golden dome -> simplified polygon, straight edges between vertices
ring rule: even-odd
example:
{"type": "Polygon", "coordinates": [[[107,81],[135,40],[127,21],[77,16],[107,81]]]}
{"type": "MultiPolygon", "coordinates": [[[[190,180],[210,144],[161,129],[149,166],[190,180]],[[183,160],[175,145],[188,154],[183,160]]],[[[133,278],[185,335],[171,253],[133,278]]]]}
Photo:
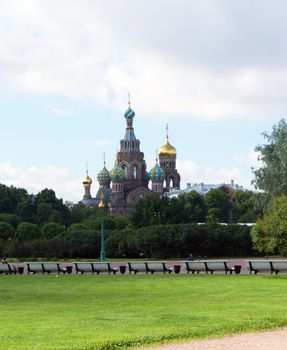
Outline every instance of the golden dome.
{"type": "Polygon", "coordinates": [[[166,140],[166,144],[165,144],[159,148],[158,155],[161,158],[175,158],[177,153],[175,148],[166,140]]]}
{"type": "Polygon", "coordinates": [[[92,180],[88,175],[88,173],[85,178],[83,180],[83,184],[86,186],[91,186],[92,182],[92,180]]]}
{"type": "Polygon", "coordinates": [[[166,143],[162,146],[159,149],[158,154],[159,158],[175,158],[177,154],[176,149],[169,143],[168,134],[168,125],[166,125],[166,143]]]}

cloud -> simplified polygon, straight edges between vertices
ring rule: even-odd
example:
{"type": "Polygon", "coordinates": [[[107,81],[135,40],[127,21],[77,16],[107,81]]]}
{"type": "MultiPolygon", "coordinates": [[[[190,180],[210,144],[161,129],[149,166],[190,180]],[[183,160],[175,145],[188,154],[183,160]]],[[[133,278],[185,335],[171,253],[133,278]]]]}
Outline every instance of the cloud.
{"type": "Polygon", "coordinates": [[[50,111],[51,111],[56,114],[62,116],[69,116],[74,114],[74,111],[72,109],[68,108],[65,107],[58,104],[52,103],[50,103],[49,106],[50,111]]]}
{"type": "MultiPolygon", "coordinates": [[[[171,115],[175,118],[225,119],[245,117],[259,119],[282,114],[286,109],[287,87],[287,65],[284,33],[287,29],[285,17],[287,6],[286,2],[279,0],[274,4],[268,1],[242,1],[232,5],[226,0],[215,2],[210,0],[194,1],[181,0],[177,2],[159,0],[156,5],[151,1],[94,1],[28,1],[12,0],[0,3],[0,77],[10,89],[32,94],[64,97],[87,100],[103,106],[112,106],[117,110],[123,110],[126,103],[127,91],[131,90],[133,107],[152,118],[164,118],[171,115]]],[[[55,105],[54,113],[65,114],[70,112],[55,105]]]]}
{"type": "Polygon", "coordinates": [[[223,183],[230,184],[233,179],[235,183],[248,189],[255,189],[251,185],[251,173],[247,175],[242,172],[242,170],[237,167],[213,167],[206,165],[201,166],[191,161],[187,160],[177,160],[177,167],[180,171],[181,179],[181,188],[186,188],[186,183],[196,183],[217,184],[221,184],[223,183]]]}
{"type": "Polygon", "coordinates": [[[258,168],[262,166],[262,161],[261,161],[258,159],[259,153],[254,150],[251,150],[249,153],[245,154],[238,155],[236,154],[233,155],[233,158],[237,165],[247,165],[251,168],[258,168]]]}
{"type": "Polygon", "coordinates": [[[0,183],[10,186],[25,188],[29,193],[33,193],[35,194],[44,189],[47,188],[53,189],[56,193],[57,197],[66,200],[77,202],[83,197],[82,183],[82,179],[75,178],[71,172],[65,168],[52,165],[21,167],[17,167],[7,163],[0,163],[0,183]]]}

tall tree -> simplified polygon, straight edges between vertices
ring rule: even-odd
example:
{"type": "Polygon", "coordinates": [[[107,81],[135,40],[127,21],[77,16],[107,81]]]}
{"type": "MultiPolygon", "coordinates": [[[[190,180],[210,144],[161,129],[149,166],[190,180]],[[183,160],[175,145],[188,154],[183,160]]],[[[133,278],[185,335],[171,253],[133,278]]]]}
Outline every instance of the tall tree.
{"type": "Polygon", "coordinates": [[[267,144],[259,145],[254,149],[260,154],[258,158],[262,163],[261,169],[253,170],[255,177],[253,182],[257,188],[263,190],[272,196],[287,195],[287,123],[283,118],[277,125],[273,126],[272,132],[269,134],[265,132],[262,134],[267,141],[267,144]]]}
{"type": "Polygon", "coordinates": [[[235,203],[236,203],[233,212],[233,216],[234,222],[243,223],[251,223],[256,221],[256,216],[254,208],[256,195],[253,192],[249,191],[236,191],[234,195],[235,203]]]}
{"type": "Polygon", "coordinates": [[[211,189],[205,196],[205,202],[207,209],[207,213],[206,220],[209,222],[229,222],[229,219],[231,207],[231,203],[229,199],[228,195],[219,189],[211,189]]]}
{"type": "Polygon", "coordinates": [[[285,256],[287,255],[287,196],[282,196],[278,197],[274,197],[263,218],[258,220],[256,224],[252,228],[251,232],[252,238],[255,248],[261,251],[266,253],[273,254],[279,253],[285,256]]]}

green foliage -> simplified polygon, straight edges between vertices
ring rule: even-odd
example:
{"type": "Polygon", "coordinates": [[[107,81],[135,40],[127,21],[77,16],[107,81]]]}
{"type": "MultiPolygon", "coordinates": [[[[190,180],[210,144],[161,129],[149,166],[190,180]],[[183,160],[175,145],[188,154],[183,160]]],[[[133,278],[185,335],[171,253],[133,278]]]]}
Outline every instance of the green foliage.
{"type": "Polygon", "coordinates": [[[5,240],[10,239],[14,237],[15,231],[14,227],[10,224],[6,222],[0,222],[0,239],[1,239],[5,240]]]}
{"type": "Polygon", "coordinates": [[[234,195],[234,200],[236,201],[236,205],[234,209],[233,218],[234,222],[245,223],[252,223],[256,221],[256,217],[254,208],[255,206],[255,201],[257,196],[252,192],[250,191],[236,191],[234,195]]]}
{"type": "Polygon", "coordinates": [[[253,227],[251,232],[254,245],[259,251],[271,254],[274,253],[278,253],[285,256],[287,255],[287,196],[282,196],[278,197],[274,197],[272,201],[263,218],[258,220],[255,226],[253,227]]]}
{"type": "Polygon", "coordinates": [[[64,238],[65,246],[67,250],[65,255],[71,258],[89,258],[93,257],[95,258],[99,257],[100,253],[100,232],[90,229],[86,226],[82,224],[72,224],[65,233],[64,238]]]}
{"type": "Polygon", "coordinates": [[[277,125],[273,126],[273,129],[271,133],[263,133],[264,138],[267,140],[267,144],[257,146],[255,149],[259,154],[259,160],[263,163],[262,167],[257,170],[252,169],[255,176],[253,183],[257,186],[256,187],[268,193],[272,196],[287,195],[287,176],[286,178],[287,170],[287,123],[283,118],[277,125]]]}
{"type": "Polygon", "coordinates": [[[136,228],[153,225],[173,224],[180,223],[203,222],[205,219],[205,206],[203,197],[194,191],[187,194],[183,194],[176,198],[170,198],[166,196],[161,196],[154,194],[140,201],[136,205],[135,210],[131,218],[132,223],[136,228]]]}
{"type": "Polygon", "coordinates": [[[108,256],[117,257],[128,257],[133,258],[137,257],[158,258],[184,258],[189,252],[196,256],[211,256],[215,257],[230,256],[247,256],[253,254],[249,227],[241,225],[231,225],[209,224],[204,225],[192,224],[175,224],[173,225],[157,225],[135,229],[127,229],[120,231],[111,231],[106,242],[106,248],[108,256]]]}
{"type": "Polygon", "coordinates": [[[63,254],[65,248],[64,245],[64,241],[60,239],[54,238],[49,240],[44,238],[37,239],[21,241],[16,239],[10,240],[5,243],[2,247],[2,251],[5,256],[13,257],[21,259],[29,258],[33,257],[34,258],[43,258],[47,259],[52,258],[61,258],[65,257],[63,254]]]}
{"type": "Polygon", "coordinates": [[[135,206],[135,210],[131,218],[132,222],[135,227],[142,227],[152,225],[160,224],[164,222],[168,223],[170,215],[170,210],[169,206],[170,200],[167,196],[160,196],[156,194],[153,194],[137,202],[135,206]]]}
{"type": "Polygon", "coordinates": [[[64,205],[62,199],[57,199],[54,191],[50,189],[44,189],[35,196],[35,202],[37,217],[40,224],[47,222],[53,222],[51,221],[57,222],[66,226],[71,223],[71,214],[68,207],[64,205]]]}
{"type": "Polygon", "coordinates": [[[14,214],[5,213],[1,213],[0,216],[0,221],[2,221],[6,222],[10,224],[11,224],[15,229],[21,221],[21,219],[18,215],[14,214]]]}
{"type": "Polygon", "coordinates": [[[190,193],[186,194],[181,194],[178,198],[178,200],[183,202],[183,213],[182,213],[184,217],[182,222],[185,223],[192,222],[196,223],[201,222],[205,222],[206,208],[203,196],[202,196],[195,191],[191,191],[190,193]]]}
{"type": "Polygon", "coordinates": [[[229,222],[229,218],[231,207],[231,203],[227,195],[222,190],[218,189],[211,189],[205,196],[205,202],[207,209],[207,215],[206,220],[209,222],[220,222],[224,223],[229,222]]]}
{"type": "Polygon", "coordinates": [[[191,339],[213,337],[287,326],[287,311],[286,276],[275,278],[271,276],[229,275],[181,275],[94,276],[56,275],[14,276],[2,276],[1,291],[1,317],[3,321],[1,325],[1,348],[6,349],[21,350],[25,349],[58,350],[68,349],[105,350],[121,350],[146,344],[180,341],[191,339]]]}
{"type": "Polygon", "coordinates": [[[0,212],[3,213],[13,213],[18,203],[25,201],[28,197],[27,191],[23,189],[18,189],[12,186],[10,187],[0,184],[0,212]]]}
{"type": "Polygon", "coordinates": [[[52,237],[63,235],[65,231],[65,226],[62,225],[54,222],[50,222],[43,225],[42,230],[43,236],[49,239],[54,238],[52,237]]]}
{"type": "Polygon", "coordinates": [[[26,240],[30,240],[38,238],[42,235],[41,234],[39,227],[35,224],[34,224],[27,222],[22,222],[17,228],[16,232],[15,233],[15,237],[21,241],[26,240]]]}

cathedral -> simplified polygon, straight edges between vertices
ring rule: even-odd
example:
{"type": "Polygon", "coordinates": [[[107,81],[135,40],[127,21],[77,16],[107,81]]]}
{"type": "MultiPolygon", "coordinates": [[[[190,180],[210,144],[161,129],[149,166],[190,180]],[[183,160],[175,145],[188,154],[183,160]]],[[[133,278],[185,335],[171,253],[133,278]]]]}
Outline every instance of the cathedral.
{"type": "Polygon", "coordinates": [[[120,149],[116,156],[114,167],[109,171],[106,167],[105,160],[103,169],[98,173],[97,178],[99,184],[99,188],[95,198],[92,198],[91,193],[92,180],[87,173],[83,181],[85,192],[81,203],[88,207],[94,207],[98,206],[104,208],[112,215],[126,215],[131,213],[137,201],[153,193],[162,194],[176,189],[180,189],[180,176],[176,168],[176,159],[177,153],[175,148],[169,143],[168,134],[168,128],[166,128],[166,137],[165,144],[160,147],[157,156],[156,163],[150,171],[147,171],[144,157],[144,153],[140,150],[140,140],[136,138],[133,126],[135,116],[135,112],[131,109],[129,101],[129,107],[124,115],[126,122],[126,128],[124,137],[120,142],[120,149]]]}

